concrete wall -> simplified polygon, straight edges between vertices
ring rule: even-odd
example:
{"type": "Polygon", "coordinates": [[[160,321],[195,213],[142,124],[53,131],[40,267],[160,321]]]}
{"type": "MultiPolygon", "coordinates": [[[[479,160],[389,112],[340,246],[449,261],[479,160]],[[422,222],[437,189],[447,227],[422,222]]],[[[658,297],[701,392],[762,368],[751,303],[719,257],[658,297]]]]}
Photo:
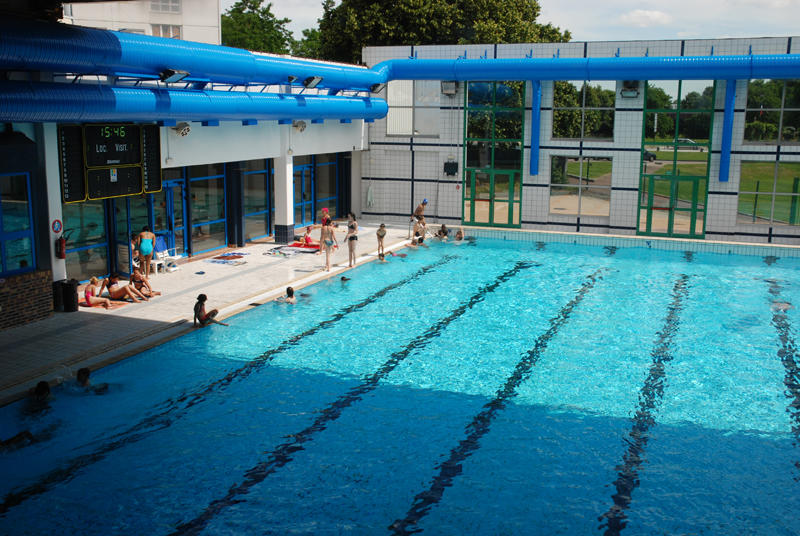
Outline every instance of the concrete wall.
{"type": "Polygon", "coordinates": [[[148,35],[153,35],[152,24],[166,24],[180,26],[182,40],[214,44],[220,44],[220,16],[218,0],[181,0],[181,13],[165,13],[151,10],[151,0],[87,3],[65,4],[65,15],[63,21],[78,25],[120,31],[118,30],[134,31],[148,35]]]}

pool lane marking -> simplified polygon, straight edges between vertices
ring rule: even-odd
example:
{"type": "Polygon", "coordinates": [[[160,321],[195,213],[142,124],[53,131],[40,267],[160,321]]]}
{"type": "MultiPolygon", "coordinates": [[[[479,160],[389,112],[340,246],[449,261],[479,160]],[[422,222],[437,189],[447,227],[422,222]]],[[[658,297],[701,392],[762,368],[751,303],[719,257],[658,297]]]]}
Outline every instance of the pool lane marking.
{"type": "Polygon", "coordinates": [[[601,268],[589,275],[574,297],[549,321],[550,327],[546,332],[538,337],[533,348],[524,355],[503,385],[497,392],[495,398],[483,406],[483,410],[465,427],[467,435],[450,453],[449,458],[438,466],[439,472],[434,478],[429,489],[417,494],[405,518],[397,520],[388,527],[390,531],[396,534],[412,534],[420,531],[416,526],[422,518],[428,514],[432,506],[440,501],[447,487],[451,487],[453,479],[462,473],[462,463],[480,447],[479,441],[489,431],[491,423],[499,412],[504,409],[509,400],[517,395],[517,389],[530,375],[531,371],[547,347],[550,341],[566,323],[574,309],[594,286],[605,269],[601,268]]]}
{"type": "Polygon", "coordinates": [[[389,374],[414,351],[421,349],[444,331],[446,327],[480,302],[490,293],[523,270],[540,264],[531,262],[519,261],[510,269],[500,275],[490,284],[484,286],[475,294],[447,315],[432,325],[424,332],[416,337],[403,348],[391,354],[387,361],[372,374],[364,377],[362,382],[349,390],[321,411],[313,423],[298,433],[289,435],[290,440],[280,445],[269,454],[266,461],[260,462],[246,472],[244,481],[240,484],[232,486],[224,497],[215,500],[197,517],[178,526],[171,535],[182,535],[197,534],[205,528],[207,524],[223,510],[243,500],[238,497],[249,492],[250,488],[260,483],[280,468],[292,461],[295,453],[304,450],[303,444],[312,440],[315,434],[326,429],[327,425],[339,418],[344,410],[358,401],[365,395],[377,388],[379,382],[389,374]]]}
{"type": "MultiPolygon", "coordinates": [[[[791,415],[792,429],[795,439],[794,446],[800,446],[800,365],[798,361],[798,348],[795,340],[791,333],[791,326],[785,309],[773,308],[772,323],[776,330],[781,345],[777,354],[785,368],[784,384],[786,388],[785,394],[790,401],[786,411],[791,415]]],[[[781,288],[776,279],[765,280],[770,285],[769,292],[776,298],[780,298],[781,288]]],[[[800,460],[793,463],[800,471],[800,460]]],[[[800,480],[797,476],[794,480],[800,480]]]]}
{"type": "Polygon", "coordinates": [[[267,364],[278,354],[294,346],[303,339],[331,326],[349,314],[357,311],[374,302],[388,293],[423,276],[435,268],[459,258],[455,255],[445,255],[436,263],[424,266],[406,278],[391,284],[364,299],[341,310],[329,319],[323,321],[301,333],[293,336],[220,379],[193,393],[183,394],[175,400],[170,399],[158,406],[167,408],[158,413],[145,418],[126,430],[110,437],[109,441],[91,453],[78,456],[67,462],[66,466],[57,468],[47,473],[36,482],[18,491],[9,492],[0,504],[0,515],[5,513],[11,508],[34,496],[46,492],[54,485],[70,479],[80,470],[87,466],[104,459],[107,454],[125,445],[137,442],[152,433],[168,427],[184,415],[189,408],[205,400],[205,396],[218,388],[223,388],[237,379],[243,379],[267,364]]]}
{"type": "Polygon", "coordinates": [[[675,282],[672,292],[672,301],[668,308],[663,327],[657,334],[655,344],[651,354],[652,360],[647,378],[639,393],[639,403],[630,433],[624,440],[629,447],[623,457],[623,463],[615,468],[619,473],[613,484],[617,492],[612,496],[613,504],[608,511],[597,519],[606,522],[598,528],[606,528],[604,535],[618,535],[627,524],[625,511],[630,507],[632,491],[639,486],[638,469],[644,461],[644,453],[649,437],[650,428],[656,424],[654,415],[663,398],[665,374],[665,364],[673,359],[672,350],[674,339],[679,327],[680,321],[679,317],[688,296],[689,275],[683,274],[675,282]]]}

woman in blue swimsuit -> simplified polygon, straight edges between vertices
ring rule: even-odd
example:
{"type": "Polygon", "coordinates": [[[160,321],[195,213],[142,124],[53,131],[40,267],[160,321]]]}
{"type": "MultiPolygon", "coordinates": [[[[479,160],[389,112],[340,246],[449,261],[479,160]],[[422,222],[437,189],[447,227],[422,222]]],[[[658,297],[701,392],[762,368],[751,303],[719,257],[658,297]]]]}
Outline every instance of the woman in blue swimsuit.
{"type": "Polygon", "coordinates": [[[145,279],[149,277],[149,271],[153,253],[153,248],[156,236],[151,232],[148,226],[144,226],[138,237],[137,244],[140,256],[140,259],[143,259],[144,267],[143,265],[145,279]]]}

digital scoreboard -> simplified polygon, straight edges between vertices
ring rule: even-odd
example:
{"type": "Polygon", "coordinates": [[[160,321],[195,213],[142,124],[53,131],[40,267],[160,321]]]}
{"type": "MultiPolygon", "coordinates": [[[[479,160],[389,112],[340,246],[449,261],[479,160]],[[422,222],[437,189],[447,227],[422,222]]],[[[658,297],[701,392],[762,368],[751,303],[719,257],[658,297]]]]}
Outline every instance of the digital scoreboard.
{"type": "Polygon", "coordinates": [[[161,191],[160,128],[156,125],[116,124],[88,124],[84,125],[60,125],[58,129],[59,151],[63,202],[70,203],[161,191]]]}

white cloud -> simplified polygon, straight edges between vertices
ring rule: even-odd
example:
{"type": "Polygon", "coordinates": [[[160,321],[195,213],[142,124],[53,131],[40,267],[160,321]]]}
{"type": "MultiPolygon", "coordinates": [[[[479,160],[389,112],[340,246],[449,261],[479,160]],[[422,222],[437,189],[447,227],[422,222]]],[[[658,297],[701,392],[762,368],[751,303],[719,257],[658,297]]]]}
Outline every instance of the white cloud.
{"type": "Polygon", "coordinates": [[[673,18],[668,14],[661,11],[653,10],[645,10],[637,9],[624,14],[620,17],[620,21],[624,24],[631,25],[643,28],[647,27],[668,25],[672,22],[673,18]]]}

